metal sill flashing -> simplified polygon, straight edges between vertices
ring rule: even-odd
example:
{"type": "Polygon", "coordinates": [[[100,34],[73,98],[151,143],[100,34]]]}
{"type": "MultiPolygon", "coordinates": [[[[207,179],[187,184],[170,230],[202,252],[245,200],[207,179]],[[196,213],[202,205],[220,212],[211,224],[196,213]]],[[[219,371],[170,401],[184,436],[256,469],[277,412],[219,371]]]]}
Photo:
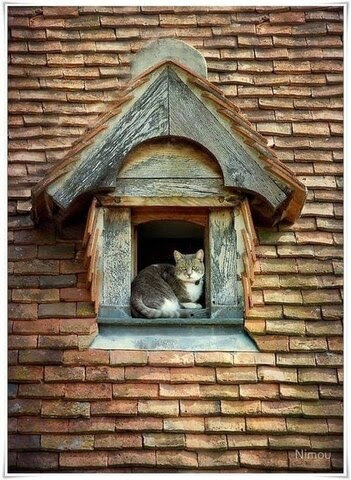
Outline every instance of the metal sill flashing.
{"type": "Polygon", "coordinates": [[[99,333],[89,348],[96,349],[156,350],[207,351],[258,351],[255,344],[243,329],[243,309],[239,306],[235,307],[192,309],[188,311],[190,318],[158,318],[152,319],[131,317],[129,308],[122,308],[111,305],[101,305],[98,313],[99,333]]]}
{"type": "Polygon", "coordinates": [[[188,313],[189,317],[185,318],[155,318],[151,319],[143,318],[136,318],[131,316],[129,308],[121,309],[120,307],[104,305],[99,307],[98,320],[98,324],[109,325],[129,325],[133,326],[154,325],[172,325],[176,326],[185,325],[243,325],[243,310],[241,307],[217,308],[215,307],[210,310],[209,308],[195,309],[181,309],[188,313]]]}
{"type": "MultiPolygon", "coordinates": [[[[184,329],[184,324],[172,325],[146,325],[145,323],[134,325],[113,325],[99,324],[99,333],[89,348],[96,349],[105,349],[110,350],[114,349],[133,350],[169,350],[192,351],[258,351],[256,346],[246,332],[244,332],[241,325],[188,325],[184,329]]],[[[146,320],[144,319],[132,319],[135,320],[146,320]]]]}
{"type": "Polygon", "coordinates": [[[209,317],[201,318],[154,318],[150,319],[144,318],[131,318],[99,318],[97,322],[101,325],[130,326],[170,326],[191,326],[200,325],[198,326],[207,325],[243,325],[243,318],[207,318],[209,317]]]}

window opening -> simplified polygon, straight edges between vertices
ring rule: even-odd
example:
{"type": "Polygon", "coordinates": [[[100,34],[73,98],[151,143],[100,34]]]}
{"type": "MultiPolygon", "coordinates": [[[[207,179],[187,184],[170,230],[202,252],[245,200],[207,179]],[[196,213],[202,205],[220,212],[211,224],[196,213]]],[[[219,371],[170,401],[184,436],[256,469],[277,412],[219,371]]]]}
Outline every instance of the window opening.
{"type": "MultiPolygon", "coordinates": [[[[207,254],[205,244],[205,227],[186,221],[167,221],[157,220],[140,224],[136,228],[137,255],[136,262],[136,273],[149,265],[157,263],[166,263],[175,264],[173,252],[177,250],[184,254],[192,254],[203,248],[205,254],[205,267],[207,271],[207,254]]],[[[206,306],[206,280],[205,280],[203,292],[198,302],[205,308],[206,306]]]]}

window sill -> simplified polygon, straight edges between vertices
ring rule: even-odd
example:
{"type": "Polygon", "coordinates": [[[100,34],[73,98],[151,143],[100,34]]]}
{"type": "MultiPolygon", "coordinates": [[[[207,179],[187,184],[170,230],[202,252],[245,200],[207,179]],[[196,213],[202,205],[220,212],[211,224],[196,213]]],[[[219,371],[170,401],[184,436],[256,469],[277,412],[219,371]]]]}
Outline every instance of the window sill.
{"type": "Polygon", "coordinates": [[[147,326],[153,325],[179,326],[184,325],[188,326],[195,325],[214,325],[218,326],[223,325],[243,325],[243,311],[241,307],[222,308],[213,312],[211,316],[209,309],[182,309],[188,312],[189,317],[185,318],[135,318],[130,316],[129,312],[123,311],[120,308],[112,306],[101,306],[99,312],[97,323],[104,325],[147,326]]]}
{"type": "MultiPolygon", "coordinates": [[[[110,350],[114,349],[133,350],[169,350],[192,351],[258,351],[257,347],[251,339],[243,330],[241,325],[193,325],[187,324],[187,328],[184,328],[184,324],[172,325],[169,324],[170,319],[166,319],[168,324],[156,325],[145,324],[123,325],[111,325],[101,324],[99,327],[99,334],[94,340],[90,347],[94,349],[106,349],[110,350]]],[[[134,320],[147,320],[145,319],[131,319],[134,320]]]]}
{"type": "Polygon", "coordinates": [[[110,305],[101,305],[99,311],[98,319],[99,327],[99,333],[89,348],[98,349],[154,350],[210,351],[257,351],[255,344],[243,329],[243,311],[241,307],[212,307],[211,317],[209,309],[189,309],[188,313],[195,316],[187,318],[158,318],[152,319],[131,317],[128,308],[123,309],[110,305]]]}
{"type": "Polygon", "coordinates": [[[157,325],[168,326],[166,325],[178,326],[213,325],[219,326],[222,325],[243,325],[243,317],[233,318],[223,318],[219,317],[215,318],[203,317],[192,317],[190,318],[155,318],[151,319],[143,318],[99,318],[97,323],[104,325],[144,326],[157,325]]]}

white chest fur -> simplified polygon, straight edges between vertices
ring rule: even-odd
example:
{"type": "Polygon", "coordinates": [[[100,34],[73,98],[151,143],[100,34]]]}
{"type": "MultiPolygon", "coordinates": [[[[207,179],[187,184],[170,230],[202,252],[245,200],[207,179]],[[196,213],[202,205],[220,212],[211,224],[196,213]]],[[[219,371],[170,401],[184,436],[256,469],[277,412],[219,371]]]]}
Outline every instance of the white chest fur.
{"type": "Polygon", "coordinates": [[[202,293],[203,286],[203,282],[201,282],[197,285],[194,283],[185,283],[185,285],[188,297],[191,302],[195,302],[198,300],[202,293]]]}

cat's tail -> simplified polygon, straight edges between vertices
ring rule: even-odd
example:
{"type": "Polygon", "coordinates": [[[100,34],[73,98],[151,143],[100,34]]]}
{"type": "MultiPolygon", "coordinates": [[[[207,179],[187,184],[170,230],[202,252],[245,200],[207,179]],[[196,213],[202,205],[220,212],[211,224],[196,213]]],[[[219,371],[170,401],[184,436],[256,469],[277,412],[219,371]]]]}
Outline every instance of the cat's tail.
{"type": "Polygon", "coordinates": [[[137,313],[143,317],[150,318],[157,318],[161,317],[162,313],[162,310],[160,309],[151,308],[145,305],[143,301],[141,296],[134,296],[132,299],[132,305],[133,309],[137,311],[137,313]]]}
{"type": "Polygon", "coordinates": [[[134,296],[132,299],[132,311],[136,311],[140,316],[148,318],[159,318],[164,316],[169,317],[180,317],[184,318],[189,316],[188,313],[180,308],[179,310],[174,310],[172,313],[170,312],[165,313],[162,308],[158,309],[149,307],[145,305],[143,301],[141,296],[134,296]]]}

